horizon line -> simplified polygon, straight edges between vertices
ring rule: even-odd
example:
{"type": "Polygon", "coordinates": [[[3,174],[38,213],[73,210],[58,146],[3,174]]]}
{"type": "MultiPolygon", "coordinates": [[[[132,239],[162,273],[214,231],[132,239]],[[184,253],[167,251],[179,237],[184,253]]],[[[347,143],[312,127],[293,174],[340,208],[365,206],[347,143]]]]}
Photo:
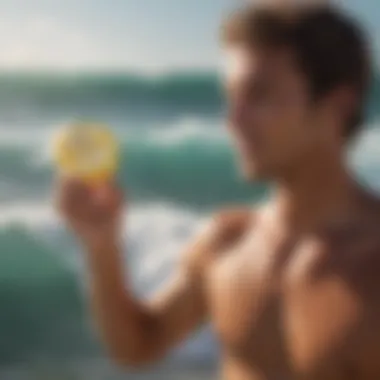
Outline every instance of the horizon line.
{"type": "Polygon", "coordinates": [[[114,68],[110,67],[98,68],[82,68],[74,69],[47,67],[25,69],[27,68],[0,68],[0,75],[57,75],[73,76],[78,75],[122,75],[129,76],[152,77],[158,77],[174,75],[189,74],[208,74],[212,73],[219,74],[221,71],[220,66],[216,65],[215,66],[205,67],[175,67],[157,70],[147,70],[135,68],[114,68]]]}

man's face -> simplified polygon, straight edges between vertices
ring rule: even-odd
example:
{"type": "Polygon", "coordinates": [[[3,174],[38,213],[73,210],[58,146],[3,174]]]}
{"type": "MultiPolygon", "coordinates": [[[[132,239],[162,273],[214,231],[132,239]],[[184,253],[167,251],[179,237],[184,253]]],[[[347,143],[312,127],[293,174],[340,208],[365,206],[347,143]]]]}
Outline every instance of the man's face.
{"type": "Polygon", "coordinates": [[[228,51],[229,60],[227,64],[226,79],[229,110],[229,126],[244,174],[247,179],[274,179],[283,176],[312,151],[326,139],[326,132],[322,126],[323,110],[311,101],[306,79],[298,68],[291,53],[285,50],[270,51],[254,53],[243,48],[228,51]]]}

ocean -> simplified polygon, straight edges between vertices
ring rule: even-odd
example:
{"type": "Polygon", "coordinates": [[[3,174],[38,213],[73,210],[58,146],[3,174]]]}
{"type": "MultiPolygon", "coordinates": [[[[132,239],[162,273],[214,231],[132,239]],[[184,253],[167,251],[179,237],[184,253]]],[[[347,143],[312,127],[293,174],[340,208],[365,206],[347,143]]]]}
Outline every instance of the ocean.
{"type": "MultiPolygon", "coordinates": [[[[217,369],[218,344],[207,327],[172,353],[163,365],[141,374],[124,373],[112,365],[96,337],[86,301],[85,267],[77,243],[65,230],[51,206],[51,190],[54,173],[49,156],[49,143],[52,133],[58,126],[76,120],[89,120],[104,122],[112,127],[122,146],[122,160],[118,176],[119,183],[129,192],[128,222],[124,229],[126,251],[125,263],[132,277],[135,290],[142,297],[148,296],[164,283],[175,266],[182,246],[196,231],[208,215],[220,207],[236,203],[256,203],[266,196],[264,185],[246,185],[239,176],[224,125],[223,96],[217,74],[176,74],[153,78],[131,75],[63,75],[45,74],[13,74],[0,76],[0,335],[0,378],[10,380],[53,379],[106,379],[115,380],[123,378],[166,379],[212,378],[217,369]]],[[[367,124],[364,132],[350,155],[353,168],[361,180],[376,190],[380,189],[378,170],[380,163],[380,131],[378,121],[380,94],[380,81],[375,78],[367,108],[367,124]]]]}

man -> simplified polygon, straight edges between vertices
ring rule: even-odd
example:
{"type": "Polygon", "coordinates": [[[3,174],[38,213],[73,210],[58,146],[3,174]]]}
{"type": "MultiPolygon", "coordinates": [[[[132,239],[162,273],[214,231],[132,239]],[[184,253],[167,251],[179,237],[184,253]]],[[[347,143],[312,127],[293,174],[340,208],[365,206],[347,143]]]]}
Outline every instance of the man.
{"type": "Polygon", "coordinates": [[[174,279],[163,292],[146,303],[136,299],[129,286],[125,284],[121,254],[120,230],[122,203],[117,190],[109,186],[99,199],[79,183],[64,181],[60,188],[59,206],[69,225],[83,242],[89,267],[94,313],[105,341],[114,359],[128,366],[140,366],[160,359],[206,321],[210,321],[220,340],[223,378],[230,380],[287,380],[294,379],[323,380],[354,379],[369,380],[380,378],[380,209],[378,200],[360,187],[350,175],[346,162],[346,151],[360,125],[370,72],[366,44],[361,32],[352,20],[326,5],[311,7],[249,7],[234,14],[224,27],[223,40],[232,65],[227,68],[226,85],[228,97],[230,131],[238,153],[241,167],[247,180],[264,179],[273,183],[273,193],[270,202],[254,211],[248,208],[225,210],[214,216],[203,233],[184,250],[182,262],[174,279]]]}

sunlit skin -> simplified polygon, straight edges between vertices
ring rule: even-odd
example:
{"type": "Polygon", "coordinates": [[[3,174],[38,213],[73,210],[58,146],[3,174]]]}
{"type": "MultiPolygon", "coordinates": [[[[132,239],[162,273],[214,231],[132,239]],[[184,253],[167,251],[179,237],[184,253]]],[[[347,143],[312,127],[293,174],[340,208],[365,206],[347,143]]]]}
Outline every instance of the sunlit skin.
{"type": "Polygon", "coordinates": [[[337,380],[350,379],[371,380],[380,379],[380,275],[380,208],[378,200],[361,189],[350,175],[346,165],[346,150],[342,135],[345,123],[355,105],[355,96],[347,88],[337,88],[318,101],[312,99],[307,81],[295,62],[291,50],[256,51],[242,47],[233,67],[226,67],[226,85],[229,107],[228,127],[236,149],[237,162],[246,180],[265,179],[273,182],[273,192],[269,202],[261,207],[223,210],[212,217],[208,226],[184,250],[178,270],[166,288],[148,302],[139,301],[125,284],[121,252],[121,216],[125,204],[119,190],[111,185],[105,185],[101,192],[90,190],[80,183],[64,180],[58,186],[58,207],[67,223],[83,243],[88,263],[94,316],[98,322],[99,330],[112,356],[118,363],[131,367],[141,366],[158,360],[192,334],[207,320],[212,324],[221,344],[221,377],[227,380],[337,380]]]}

